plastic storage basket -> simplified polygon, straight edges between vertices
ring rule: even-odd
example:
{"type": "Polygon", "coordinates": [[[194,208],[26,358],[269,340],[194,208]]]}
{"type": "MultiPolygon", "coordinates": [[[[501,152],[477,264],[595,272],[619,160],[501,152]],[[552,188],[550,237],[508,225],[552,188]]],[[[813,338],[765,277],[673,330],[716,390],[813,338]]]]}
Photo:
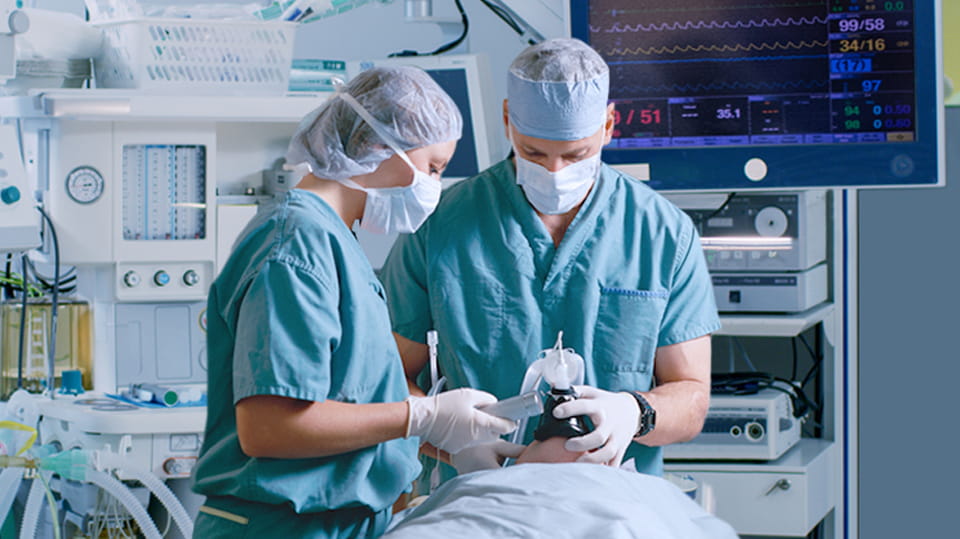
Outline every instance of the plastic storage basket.
{"type": "Polygon", "coordinates": [[[290,73],[296,24],[286,22],[198,20],[194,19],[137,19],[97,24],[105,34],[104,50],[94,62],[96,86],[103,88],[135,88],[151,94],[234,95],[283,95],[287,90],[290,73]]]}

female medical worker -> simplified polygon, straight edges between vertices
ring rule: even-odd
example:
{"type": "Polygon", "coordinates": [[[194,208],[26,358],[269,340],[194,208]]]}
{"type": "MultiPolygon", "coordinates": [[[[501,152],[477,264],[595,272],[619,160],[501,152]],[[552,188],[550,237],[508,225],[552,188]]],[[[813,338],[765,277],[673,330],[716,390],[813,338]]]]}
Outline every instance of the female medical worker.
{"type": "Polygon", "coordinates": [[[391,505],[419,473],[416,437],[450,451],[493,439],[516,428],[512,422],[477,411],[476,405],[497,400],[491,395],[473,390],[449,392],[433,397],[410,397],[380,284],[349,227],[358,219],[362,228],[378,232],[413,232],[436,207],[440,194],[439,176],[453,152],[463,124],[455,104],[425,72],[413,67],[371,69],[359,75],[301,123],[286,153],[288,164],[306,163],[312,171],[270,209],[262,210],[247,227],[208,295],[208,412],[205,438],[195,470],[194,491],[207,496],[195,523],[194,537],[303,537],[344,538],[380,536],[387,527],[391,505]]]}

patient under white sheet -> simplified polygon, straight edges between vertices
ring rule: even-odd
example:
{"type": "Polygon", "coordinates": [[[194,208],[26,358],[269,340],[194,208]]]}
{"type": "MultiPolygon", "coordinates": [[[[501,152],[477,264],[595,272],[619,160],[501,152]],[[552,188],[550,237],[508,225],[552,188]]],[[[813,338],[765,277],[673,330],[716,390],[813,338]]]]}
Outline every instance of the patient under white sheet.
{"type": "Polygon", "coordinates": [[[389,539],[470,538],[474,537],[581,538],[725,539],[738,537],[728,524],[705,511],[675,485],[664,479],[631,471],[588,463],[536,463],[519,464],[505,468],[476,472],[456,477],[444,484],[423,503],[411,511],[383,537],[389,539]]]}

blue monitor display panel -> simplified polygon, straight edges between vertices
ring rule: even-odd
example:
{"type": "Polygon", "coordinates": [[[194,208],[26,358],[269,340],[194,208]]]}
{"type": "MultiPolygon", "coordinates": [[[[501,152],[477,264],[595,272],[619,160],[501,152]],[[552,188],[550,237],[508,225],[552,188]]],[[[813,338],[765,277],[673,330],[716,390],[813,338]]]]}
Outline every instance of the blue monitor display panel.
{"type": "Polygon", "coordinates": [[[659,189],[718,189],[925,185],[943,184],[942,71],[939,58],[939,0],[570,0],[571,34],[591,44],[610,65],[610,100],[615,104],[616,123],[613,141],[604,149],[604,160],[637,176],[659,189]]]}
{"type": "Polygon", "coordinates": [[[470,105],[470,96],[467,84],[467,75],[465,69],[439,68],[425,70],[447,93],[454,101],[460,110],[463,121],[463,136],[458,142],[455,152],[444,172],[445,176],[453,178],[462,178],[474,176],[480,172],[477,156],[476,141],[474,137],[473,120],[470,105]]]}

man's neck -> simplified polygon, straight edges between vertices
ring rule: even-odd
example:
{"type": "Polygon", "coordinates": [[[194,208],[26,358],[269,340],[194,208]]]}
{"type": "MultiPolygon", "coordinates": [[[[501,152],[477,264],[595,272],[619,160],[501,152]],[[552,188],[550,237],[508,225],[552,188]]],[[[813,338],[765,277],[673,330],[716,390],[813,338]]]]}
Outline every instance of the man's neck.
{"type": "Polygon", "coordinates": [[[555,247],[559,246],[567,230],[582,206],[582,202],[565,213],[553,215],[549,214],[545,214],[537,211],[538,216],[545,226],[553,241],[555,247]]]}

